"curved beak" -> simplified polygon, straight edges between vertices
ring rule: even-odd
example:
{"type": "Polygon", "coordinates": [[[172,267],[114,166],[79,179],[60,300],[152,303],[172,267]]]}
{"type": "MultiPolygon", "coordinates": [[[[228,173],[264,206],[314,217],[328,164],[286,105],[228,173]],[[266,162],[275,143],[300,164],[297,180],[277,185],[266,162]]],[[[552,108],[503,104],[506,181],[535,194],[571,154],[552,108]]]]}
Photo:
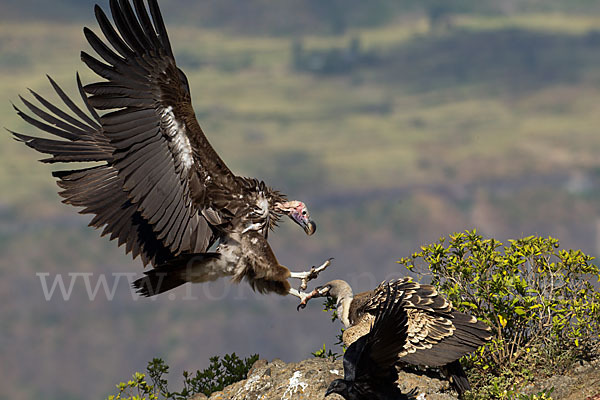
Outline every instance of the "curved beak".
{"type": "Polygon", "coordinates": [[[316,230],[316,226],[315,222],[311,220],[307,217],[302,215],[299,213],[294,212],[292,215],[292,219],[299,225],[302,227],[306,234],[310,236],[314,234],[316,230]]]}
{"type": "Polygon", "coordinates": [[[310,236],[316,232],[316,224],[314,221],[310,221],[310,219],[306,225],[307,226],[303,226],[304,230],[305,230],[306,234],[310,236]]]}

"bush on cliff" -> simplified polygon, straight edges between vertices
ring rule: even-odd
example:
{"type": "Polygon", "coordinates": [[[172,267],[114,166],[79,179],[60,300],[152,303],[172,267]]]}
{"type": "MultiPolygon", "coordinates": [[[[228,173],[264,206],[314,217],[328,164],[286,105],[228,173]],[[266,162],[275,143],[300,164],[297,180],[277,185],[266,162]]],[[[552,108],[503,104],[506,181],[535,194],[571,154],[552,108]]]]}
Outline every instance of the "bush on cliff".
{"type": "Polygon", "coordinates": [[[592,263],[593,258],[579,250],[560,250],[558,239],[532,236],[510,241],[506,246],[494,239],[485,239],[474,230],[450,235],[448,242],[443,237],[438,242],[424,246],[410,257],[403,258],[398,262],[423,277],[427,276],[452,302],[457,309],[468,312],[489,324],[495,334],[494,339],[477,353],[463,360],[475,388],[474,398],[513,398],[521,386],[537,376],[554,374],[569,367],[576,360],[585,359],[593,355],[600,336],[600,292],[594,289],[592,282],[600,282],[600,269],[592,263]]]}

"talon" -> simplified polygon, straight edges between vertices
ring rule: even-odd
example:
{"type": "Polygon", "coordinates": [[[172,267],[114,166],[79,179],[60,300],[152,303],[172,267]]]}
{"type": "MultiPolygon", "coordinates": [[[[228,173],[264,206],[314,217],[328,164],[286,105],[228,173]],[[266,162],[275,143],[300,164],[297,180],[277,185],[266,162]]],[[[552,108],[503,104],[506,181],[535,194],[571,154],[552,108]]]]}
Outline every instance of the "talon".
{"type": "Polygon", "coordinates": [[[307,294],[306,293],[302,293],[301,301],[299,305],[297,307],[297,311],[300,311],[300,309],[304,309],[306,307],[309,300],[318,293],[316,290],[316,289],[311,292],[307,294]]]}

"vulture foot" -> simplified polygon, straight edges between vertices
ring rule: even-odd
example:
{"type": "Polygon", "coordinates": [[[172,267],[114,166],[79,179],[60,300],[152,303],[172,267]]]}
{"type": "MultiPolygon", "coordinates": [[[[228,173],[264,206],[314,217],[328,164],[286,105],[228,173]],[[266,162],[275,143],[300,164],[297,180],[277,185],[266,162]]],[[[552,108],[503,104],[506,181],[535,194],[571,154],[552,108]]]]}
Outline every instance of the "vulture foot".
{"type": "Polygon", "coordinates": [[[307,293],[297,290],[293,288],[290,288],[288,292],[288,294],[298,297],[301,301],[301,303],[305,303],[310,297],[311,296],[307,293]]]}
{"type": "Polygon", "coordinates": [[[330,258],[323,263],[323,264],[318,267],[312,267],[310,271],[300,272],[291,272],[290,278],[300,279],[301,281],[300,290],[305,290],[309,281],[317,278],[319,274],[323,271],[330,265],[333,258],[330,258]]]}

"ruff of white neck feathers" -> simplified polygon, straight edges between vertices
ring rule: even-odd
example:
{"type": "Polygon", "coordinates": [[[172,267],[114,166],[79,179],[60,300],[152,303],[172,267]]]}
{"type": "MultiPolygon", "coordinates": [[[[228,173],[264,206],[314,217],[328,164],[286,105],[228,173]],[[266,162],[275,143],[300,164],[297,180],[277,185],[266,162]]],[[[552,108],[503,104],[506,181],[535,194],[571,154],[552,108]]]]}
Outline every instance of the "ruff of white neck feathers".
{"type": "Polygon", "coordinates": [[[342,293],[338,293],[336,304],[337,310],[337,314],[343,324],[345,328],[350,328],[351,324],[349,317],[350,306],[353,299],[353,293],[351,288],[347,283],[338,289],[342,293]]]}
{"type": "Polygon", "coordinates": [[[340,280],[334,280],[325,285],[330,285],[329,295],[330,295],[336,299],[336,303],[337,313],[339,320],[344,324],[345,328],[349,328],[351,325],[349,318],[350,305],[353,299],[353,292],[351,287],[346,281],[340,280]]]}
{"type": "Polygon", "coordinates": [[[337,304],[337,310],[338,316],[346,329],[352,326],[349,318],[350,305],[354,297],[350,296],[351,297],[345,297],[341,299],[338,299],[337,304]]]}

